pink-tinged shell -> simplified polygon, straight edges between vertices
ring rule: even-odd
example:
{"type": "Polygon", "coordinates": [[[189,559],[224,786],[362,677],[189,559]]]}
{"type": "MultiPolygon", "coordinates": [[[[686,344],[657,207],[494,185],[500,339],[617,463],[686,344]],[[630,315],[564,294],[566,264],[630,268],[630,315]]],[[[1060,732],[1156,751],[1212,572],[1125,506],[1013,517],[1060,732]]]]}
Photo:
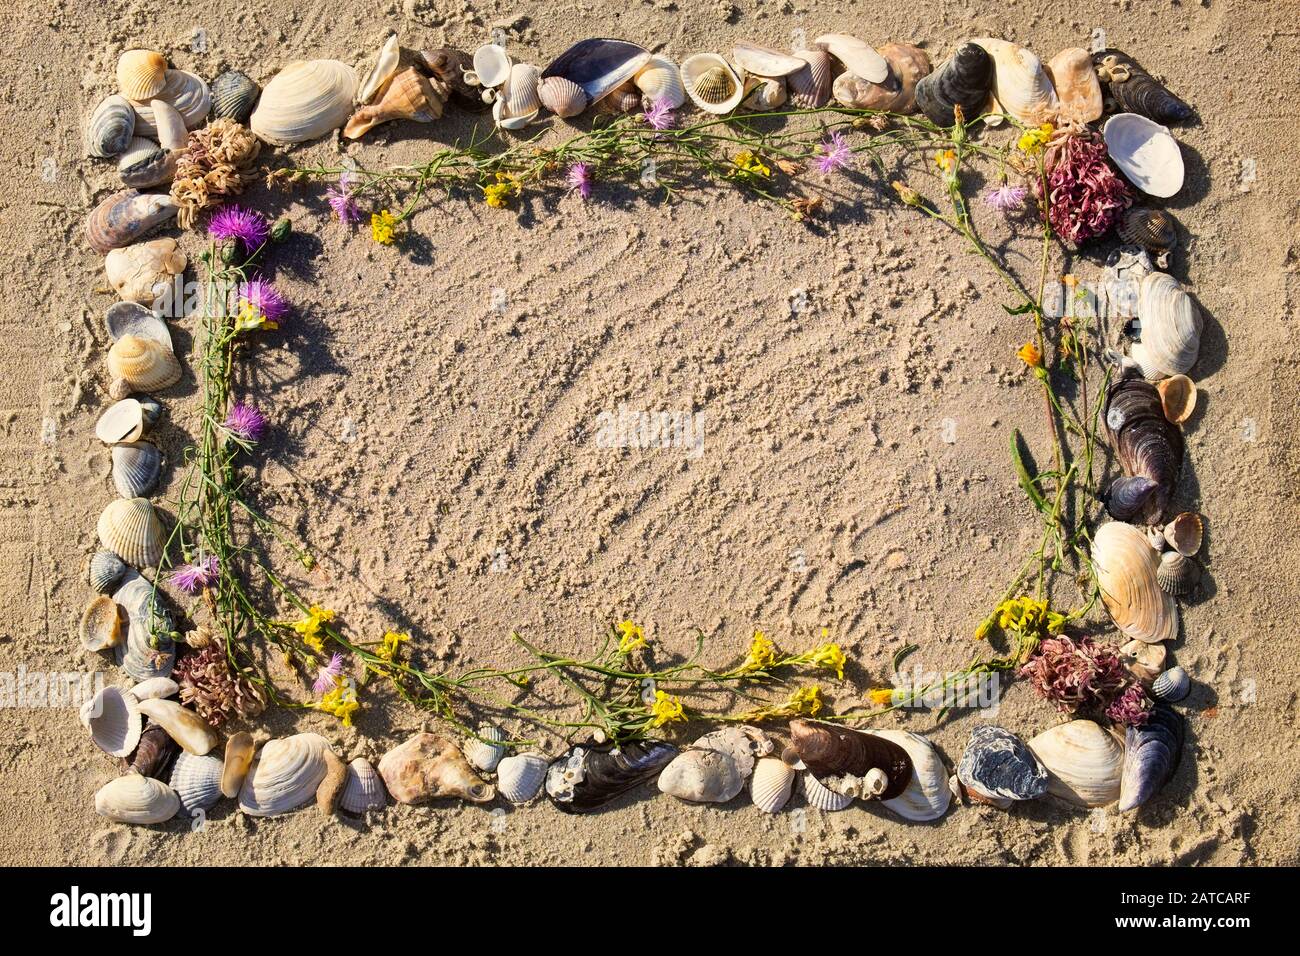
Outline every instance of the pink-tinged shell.
{"type": "Polygon", "coordinates": [[[796,54],[807,63],[806,67],[790,75],[787,79],[788,96],[791,103],[801,108],[809,109],[823,107],[829,101],[832,87],[832,71],[830,55],[823,50],[803,50],[796,54]]]}
{"type": "Polygon", "coordinates": [[[586,109],[588,102],[587,94],[576,84],[563,76],[543,77],[538,83],[537,94],[542,105],[556,116],[562,118],[569,118],[579,115],[586,109]]]}
{"type": "Polygon", "coordinates": [[[155,228],[175,217],[179,208],[168,195],[139,193],[132,188],[111,195],[96,206],[87,219],[86,232],[91,245],[98,253],[105,254],[114,249],[130,245],[155,228]]]}
{"type": "Polygon", "coordinates": [[[1090,54],[1082,48],[1068,48],[1058,52],[1044,67],[1054,87],[1058,100],[1058,120],[1082,124],[1090,123],[1100,118],[1103,112],[1103,94],[1090,54]]]}

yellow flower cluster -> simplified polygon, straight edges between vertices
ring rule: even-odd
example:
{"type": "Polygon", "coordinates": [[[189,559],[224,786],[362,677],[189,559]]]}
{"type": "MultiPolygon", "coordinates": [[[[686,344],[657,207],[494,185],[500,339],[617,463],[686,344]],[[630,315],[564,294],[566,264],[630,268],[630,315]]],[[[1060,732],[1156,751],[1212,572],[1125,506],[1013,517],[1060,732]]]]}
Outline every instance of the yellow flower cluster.
{"type": "Polygon", "coordinates": [[[1042,354],[1037,345],[1031,342],[1026,342],[1017,352],[1017,357],[1021,359],[1031,369],[1042,365],[1042,354]]]}
{"type": "Polygon", "coordinates": [[[620,636],[619,653],[628,654],[646,644],[646,640],[643,627],[629,619],[621,622],[617,625],[617,630],[620,636]]]}
{"type": "Polygon", "coordinates": [[[352,688],[347,684],[340,681],[316,703],[316,709],[332,715],[340,719],[345,727],[352,727],[352,714],[358,710],[360,705],[352,688]]]}
{"type": "Polygon", "coordinates": [[[248,302],[242,302],[235,319],[235,331],[240,332],[261,329],[274,330],[279,328],[278,323],[271,320],[256,309],[254,305],[248,302]]]}
{"type": "Polygon", "coordinates": [[[819,686],[813,685],[795,691],[790,695],[784,707],[789,716],[796,716],[800,715],[815,716],[822,710],[824,703],[819,686]]]}
{"type": "Polygon", "coordinates": [[[877,688],[869,691],[867,695],[869,701],[874,705],[878,707],[884,707],[889,706],[893,703],[895,692],[893,688],[877,688]]]}
{"type": "Polygon", "coordinates": [[[394,231],[398,220],[386,209],[378,213],[373,213],[371,217],[371,230],[373,240],[379,244],[390,245],[394,244],[394,231]]]}
{"type": "Polygon", "coordinates": [[[1051,123],[1044,123],[1039,127],[1027,130],[1020,138],[1017,144],[1019,150],[1028,155],[1036,155],[1042,152],[1055,130],[1051,123]]]}
{"type": "Polygon", "coordinates": [[[748,672],[764,670],[775,664],[778,658],[778,652],[774,643],[761,631],[755,631],[747,657],[739,669],[743,672],[748,672]]]}
{"type": "Polygon", "coordinates": [[[957,165],[957,153],[950,149],[936,154],[934,160],[936,164],[942,172],[945,181],[952,181],[955,177],[955,173],[957,165]]]}
{"type": "Polygon", "coordinates": [[[390,631],[385,634],[379,647],[376,648],[374,653],[383,660],[392,663],[396,658],[400,649],[400,644],[410,640],[409,634],[390,631]]]}
{"type": "Polygon", "coordinates": [[[771,169],[763,163],[761,159],[748,149],[736,154],[733,158],[733,163],[741,176],[771,177],[771,169]]]}
{"type": "Polygon", "coordinates": [[[1038,600],[1027,596],[1023,596],[1002,602],[995,611],[998,627],[1004,630],[1012,630],[1027,634],[1038,633],[1057,634],[1065,627],[1066,617],[1050,610],[1047,602],[1038,600]]]}
{"type": "Polygon", "coordinates": [[[828,642],[818,647],[807,655],[811,664],[834,671],[838,679],[842,680],[844,675],[844,667],[847,659],[842,650],[837,644],[828,642]]]}
{"type": "Polygon", "coordinates": [[[481,187],[484,194],[484,200],[490,208],[504,208],[508,206],[510,196],[518,192],[520,188],[518,181],[515,177],[502,173],[497,173],[495,177],[496,181],[486,186],[481,187]]]}
{"type": "Polygon", "coordinates": [[[323,653],[324,649],[323,640],[320,633],[323,623],[333,620],[336,612],[313,605],[309,608],[308,617],[291,624],[292,628],[300,635],[303,643],[312,648],[316,653],[323,653]]]}
{"type": "Polygon", "coordinates": [[[683,722],[687,719],[680,697],[670,696],[663,692],[656,689],[654,702],[651,706],[651,726],[656,728],[672,722],[683,722]]]}

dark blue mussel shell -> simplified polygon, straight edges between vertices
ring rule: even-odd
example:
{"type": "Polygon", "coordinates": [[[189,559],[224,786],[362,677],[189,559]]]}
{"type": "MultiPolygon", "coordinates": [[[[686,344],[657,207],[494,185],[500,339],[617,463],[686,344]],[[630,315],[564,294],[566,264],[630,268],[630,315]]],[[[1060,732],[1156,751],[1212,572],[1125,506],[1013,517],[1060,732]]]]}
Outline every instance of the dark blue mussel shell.
{"type": "Polygon", "coordinates": [[[622,745],[602,744],[586,744],[573,746],[549,766],[545,786],[548,797],[561,810],[568,813],[585,813],[598,809],[617,797],[654,778],[679,753],[678,748],[663,741],[648,740],[631,742],[622,745]]]}

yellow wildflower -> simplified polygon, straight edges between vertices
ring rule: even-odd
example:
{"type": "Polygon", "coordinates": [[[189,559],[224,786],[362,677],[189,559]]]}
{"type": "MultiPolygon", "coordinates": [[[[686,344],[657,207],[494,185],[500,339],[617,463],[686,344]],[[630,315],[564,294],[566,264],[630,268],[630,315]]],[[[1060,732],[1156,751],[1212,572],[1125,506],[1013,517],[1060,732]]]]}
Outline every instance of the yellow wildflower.
{"type": "Polygon", "coordinates": [[[335,618],[335,612],[313,604],[309,609],[307,617],[290,625],[300,635],[303,643],[310,647],[318,653],[322,653],[324,649],[323,641],[321,635],[321,625],[335,618]]]}
{"type": "Polygon", "coordinates": [[[777,659],[777,649],[773,642],[761,631],[755,631],[747,657],[740,669],[744,672],[763,670],[773,665],[777,659]]]}
{"type": "Polygon", "coordinates": [[[646,641],[643,628],[629,619],[621,622],[617,627],[620,636],[619,653],[626,654],[646,645],[646,641]]]}
{"type": "Polygon", "coordinates": [[[878,707],[883,707],[890,706],[893,701],[895,691],[891,688],[877,688],[869,691],[867,697],[872,704],[878,707]]]}
{"type": "Polygon", "coordinates": [[[791,694],[785,706],[788,711],[794,715],[804,714],[808,716],[816,716],[822,709],[824,702],[821,696],[821,690],[819,686],[813,685],[798,690],[791,694]]]}
{"type": "Polygon", "coordinates": [[[680,698],[668,695],[662,691],[655,690],[655,700],[651,707],[652,718],[651,727],[661,727],[667,723],[683,721],[687,720],[680,698]]]}
{"type": "Polygon", "coordinates": [[[732,161],[742,175],[764,177],[770,177],[772,171],[751,151],[745,150],[736,154],[732,161]]]}
{"type": "Polygon", "coordinates": [[[316,708],[340,719],[345,727],[352,727],[352,714],[359,709],[359,704],[353,691],[346,683],[340,682],[317,702],[316,708]]]}
{"type": "Polygon", "coordinates": [[[1039,127],[1028,130],[1020,137],[1017,146],[1020,151],[1028,155],[1036,155],[1041,152],[1054,132],[1054,126],[1050,123],[1044,123],[1039,127]]]}
{"type": "Polygon", "coordinates": [[[508,206],[509,197],[520,190],[518,181],[515,177],[502,173],[496,173],[496,182],[483,187],[484,201],[492,208],[504,208],[508,206]]]}
{"type": "Polygon", "coordinates": [[[952,178],[955,173],[957,162],[957,157],[956,152],[950,149],[936,154],[934,160],[946,179],[952,178]]]}
{"type": "Polygon", "coordinates": [[[844,675],[844,666],[846,662],[846,658],[842,650],[837,644],[828,642],[811,651],[810,662],[816,666],[835,671],[838,679],[842,680],[844,675]]]}
{"type": "Polygon", "coordinates": [[[273,330],[278,329],[278,322],[273,321],[259,311],[252,303],[246,301],[241,303],[235,319],[235,332],[263,329],[273,330]]]}
{"type": "Polygon", "coordinates": [[[1017,351],[1017,355],[1025,364],[1031,368],[1035,368],[1042,365],[1042,354],[1037,345],[1031,342],[1027,342],[1017,351]]]}
{"type": "Polygon", "coordinates": [[[392,245],[394,241],[394,230],[397,224],[397,219],[386,209],[378,213],[373,213],[371,217],[371,223],[372,237],[377,244],[392,245]]]}
{"type": "Polygon", "coordinates": [[[975,640],[980,641],[986,640],[991,632],[995,623],[994,618],[990,617],[981,622],[977,628],[975,634],[975,640]]]}
{"type": "Polygon", "coordinates": [[[400,644],[410,640],[409,634],[389,631],[383,637],[381,645],[375,651],[376,656],[390,663],[394,661],[400,649],[400,644]]]}

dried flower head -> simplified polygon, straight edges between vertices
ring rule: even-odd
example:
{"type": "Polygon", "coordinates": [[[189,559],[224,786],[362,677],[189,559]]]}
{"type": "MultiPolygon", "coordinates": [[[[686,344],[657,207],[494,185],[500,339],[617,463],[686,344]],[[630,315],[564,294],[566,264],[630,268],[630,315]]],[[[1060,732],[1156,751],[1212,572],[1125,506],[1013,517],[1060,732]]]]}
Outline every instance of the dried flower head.
{"type": "Polygon", "coordinates": [[[217,641],[201,649],[181,657],[177,662],[172,675],[179,685],[181,702],[191,707],[214,728],[233,718],[248,719],[261,713],[265,706],[265,699],[261,690],[230,667],[225,648],[217,641]]]}
{"type": "MultiPolygon", "coordinates": [[[[1037,693],[1065,713],[1076,713],[1082,710],[1099,714],[1104,713],[1129,691],[1133,678],[1114,649],[1109,645],[1097,644],[1088,636],[1076,640],[1063,635],[1043,640],[1035,653],[1019,672],[1020,676],[1028,678],[1037,693]]],[[[1129,715],[1135,705],[1131,693],[1121,711],[1129,715]]]]}
{"type": "Polygon", "coordinates": [[[258,174],[251,168],[260,151],[260,142],[250,130],[230,118],[221,118],[189,133],[187,145],[180,153],[170,192],[171,197],[178,205],[178,225],[189,229],[200,212],[242,192],[246,184],[256,179],[258,174]]]}
{"type": "Polygon", "coordinates": [[[1099,137],[1091,135],[1070,136],[1049,151],[1047,158],[1047,204],[1049,220],[1054,231],[1067,241],[1075,243],[1104,234],[1114,226],[1121,214],[1133,201],[1133,191],[1110,165],[1105,144],[1099,137]]]}

